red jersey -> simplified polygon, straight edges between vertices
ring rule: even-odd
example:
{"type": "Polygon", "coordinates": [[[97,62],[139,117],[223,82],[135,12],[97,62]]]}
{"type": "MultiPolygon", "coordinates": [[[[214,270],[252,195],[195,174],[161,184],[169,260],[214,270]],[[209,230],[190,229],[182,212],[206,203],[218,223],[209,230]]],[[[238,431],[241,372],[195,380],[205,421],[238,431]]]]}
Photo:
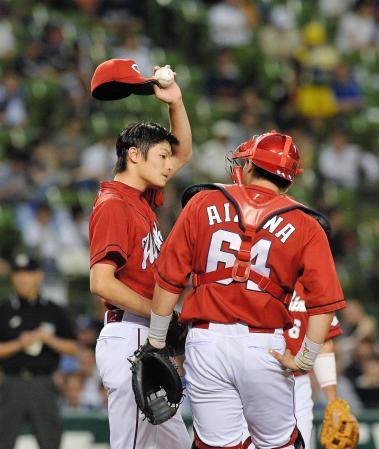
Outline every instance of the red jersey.
{"type": "MultiPolygon", "coordinates": [[[[289,310],[294,319],[294,323],[293,327],[284,333],[286,341],[287,347],[294,356],[299,351],[307,329],[309,315],[305,305],[305,301],[301,298],[304,293],[304,289],[301,284],[298,283],[294,292],[289,306],[289,310]]],[[[330,329],[326,338],[326,340],[332,339],[342,334],[342,330],[338,318],[335,316],[332,321],[330,329]]]]}
{"type": "MultiPolygon", "coordinates": [[[[301,284],[297,283],[292,299],[289,306],[289,310],[294,320],[294,323],[292,328],[285,331],[284,335],[285,337],[287,349],[289,349],[293,355],[296,355],[300,348],[304,339],[308,323],[309,316],[306,308],[304,299],[301,298],[304,293],[304,289],[301,284]]],[[[342,330],[337,316],[334,316],[330,329],[326,338],[326,340],[332,339],[342,334],[342,330]]],[[[296,372],[295,375],[305,374],[303,372],[296,372]]]]}
{"type": "MultiPolygon", "coordinates": [[[[272,218],[256,233],[251,251],[252,269],[263,275],[268,277],[289,291],[293,291],[297,278],[304,284],[307,293],[304,298],[311,314],[320,314],[344,308],[345,304],[327,239],[323,230],[316,220],[304,213],[295,209],[272,218]]],[[[191,272],[200,273],[213,271],[220,268],[233,266],[241,241],[238,219],[234,206],[220,191],[202,191],[193,197],[182,212],[163,247],[162,253],[155,266],[157,283],[163,288],[173,293],[180,293],[186,285],[191,272]]],[[[292,328],[292,319],[289,312],[282,303],[267,293],[260,290],[254,282],[236,283],[230,278],[212,283],[200,285],[187,296],[182,309],[181,319],[186,322],[201,320],[224,323],[242,322],[254,327],[265,328],[292,328]]],[[[276,194],[272,190],[252,185],[246,187],[249,195],[256,201],[266,202],[276,194]]]]}
{"type": "Polygon", "coordinates": [[[99,262],[113,264],[116,268],[116,275],[119,280],[139,294],[148,298],[152,298],[155,283],[153,269],[153,265],[158,256],[163,239],[159,229],[156,216],[145,197],[144,193],[123,183],[116,181],[102,182],[94,204],[89,226],[90,246],[90,267],[99,262]]]}

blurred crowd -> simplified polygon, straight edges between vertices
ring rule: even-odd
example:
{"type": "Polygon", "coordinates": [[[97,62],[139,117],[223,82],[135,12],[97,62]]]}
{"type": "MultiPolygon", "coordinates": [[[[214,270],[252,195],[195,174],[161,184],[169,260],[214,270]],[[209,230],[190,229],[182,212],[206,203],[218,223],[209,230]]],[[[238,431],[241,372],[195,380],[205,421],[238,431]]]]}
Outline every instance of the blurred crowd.
{"type": "MultiPolygon", "coordinates": [[[[347,298],[356,297],[342,317],[345,333],[341,340],[340,372],[361,406],[379,406],[379,360],[374,319],[364,313],[362,304],[375,300],[379,290],[379,133],[379,2],[374,0],[319,0],[312,2],[293,0],[142,0],[138,2],[126,0],[2,0],[0,4],[0,278],[6,281],[8,274],[7,260],[16,247],[24,246],[42,257],[46,274],[45,293],[51,298],[69,307],[78,318],[79,336],[90,340],[78,359],[65,358],[56,377],[64,398],[62,407],[104,407],[104,396],[94,371],[93,345],[96,338],[95,326],[84,324],[84,314],[94,314],[88,287],[88,219],[99,181],[112,178],[116,136],[126,124],[141,120],[163,121],[162,106],[155,98],[132,96],[123,101],[103,102],[92,99],[89,88],[95,66],[109,58],[135,59],[143,75],[152,75],[154,65],[172,64],[182,88],[192,127],[195,153],[192,161],[167,188],[164,205],[159,213],[163,233],[167,235],[180,210],[180,194],[188,184],[211,181],[229,182],[224,160],[225,154],[253,135],[274,129],[290,134],[300,150],[304,171],[291,192],[299,199],[325,213],[330,219],[333,231],[331,246],[347,298]]],[[[7,289],[5,281],[0,293],[5,296],[7,289]]]]}
{"type": "Polygon", "coordinates": [[[95,349],[97,337],[102,327],[103,323],[102,319],[104,311],[102,307],[97,307],[98,320],[96,317],[90,318],[86,315],[79,315],[75,321],[76,337],[80,348],[78,356],[62,356],[60,362],[59,368],[54,377],[55,384],[60,394],[60,407],[62,412],[72,412],[76,414],[86,413],[90,411],[102,412],[107,413],[107,396],[106,391],[103,386],[96,366],[95,357],[95,349]]]}
{"type": "MultiPolygon", "coordinates": [[[[356,299],[351,299],[341,315],[341,326],[344,334],[335,340],[336,362],[338,381],[337,390],[340,397],[348,401],[355,413],[358,413],[365,409],[375,408],[379,408],[379,348],[377,323],[377,319],[366,311],[360,301],[356,299]]],[[[314,394],[315,406],[323,408],[327,403],[316,383],[314,385],[314,394]]]]}

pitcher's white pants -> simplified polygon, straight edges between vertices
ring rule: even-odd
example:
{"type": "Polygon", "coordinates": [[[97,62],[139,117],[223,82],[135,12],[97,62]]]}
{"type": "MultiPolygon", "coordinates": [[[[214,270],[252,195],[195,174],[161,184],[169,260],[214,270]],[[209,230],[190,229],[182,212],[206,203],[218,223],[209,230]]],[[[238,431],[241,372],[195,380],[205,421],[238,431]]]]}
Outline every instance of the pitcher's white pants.
{"type": "Polygon", "coordinates": [[[248,327],[242,324],[225,325],[210,323],[209,329],[191,328],[187,337],[184,363],[187,391],[192,407],[194,427],[200,440],[208,446],[227,447],[239,445],[243,438],[243,423],[245,418],[253,442],[261,449],[270,449],[282,446],[288,442],[296,424],[293,393],[294,379],[292,374],[282,368],[279,362],[267,351],[271,348],[283,354],[285,349],[285,341],[280,329],[276,334],[250,333],[248,327]]]}
{"type": "Polygon", "coordinates": [[[167,422],[161,425],[153,425],[144,420],[142,414],[138,412],[137,407],[132,389],[130,364],[127,358],[132,355],[139,345],[145,343],[148,335],[148,327],[133,323],[123,322],[106,324],[99,336],[96,347],[96,361],[104,386],[108,393],[108,408],[110,432],[110,449],[190,449],[191,443],[188,432],[179,412],[167,422]]]}

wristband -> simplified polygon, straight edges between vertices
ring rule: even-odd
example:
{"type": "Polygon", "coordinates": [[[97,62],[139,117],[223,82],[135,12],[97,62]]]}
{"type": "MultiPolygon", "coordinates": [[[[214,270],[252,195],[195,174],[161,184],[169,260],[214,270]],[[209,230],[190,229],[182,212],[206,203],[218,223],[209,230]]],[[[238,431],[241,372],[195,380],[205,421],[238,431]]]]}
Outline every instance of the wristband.
{"type": "Polygon", "coordinates": [[[337,384],[336,363],[335,356],[335,352],[329,353],[323,353],[318,355],[314,363],[314,370],[315,376],[321,388],[328,386],[337,384]]]}
{"type": "Polygon", "coordinates": [[[309,339],[307,336],[305,336],[301,347],[299,351],[296,355],[294,361],[300,370],[305,371],[310,371],[313,367],[316,358],[323,345],[324,344],[318,344],[309,339]]]}
{"type": "Polygon", "coordinates": [[[150,326],[148,338],[150,343],[155,347],[160,349],[164,347],[169,326],[172,316],[172,314],[168,316],[164,316],[156,315],[155,313],[151,312],[150,322],[150,326]]]}

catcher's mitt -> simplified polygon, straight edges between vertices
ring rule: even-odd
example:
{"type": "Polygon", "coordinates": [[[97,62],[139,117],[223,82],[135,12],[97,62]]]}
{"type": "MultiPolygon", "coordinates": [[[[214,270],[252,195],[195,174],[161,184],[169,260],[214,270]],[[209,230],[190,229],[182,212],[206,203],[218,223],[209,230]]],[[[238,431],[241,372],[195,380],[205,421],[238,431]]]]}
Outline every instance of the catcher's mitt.
{"type": "Polygon", "coordinates": [[[163,423],[174,416],[183,397],[183,387],[179,376],[174,365],[170,360],[167,348],[157,349],[147,342],[134,353],[134,357],[130,358],[132,374],[132,386],[137,405],[151,424],[158,425],[163,423]]]}
{"type": "Polygon", "coordinates": [[[337,399],[327,405],[324,414],[320,437],[321,444],[327,449],[354,449],[358,443],[359,437],[359,426],[357,420],[350,412],[350,408],[347,402],[341,399],[337,399]]]}
{"type": "Polygon", "coordinates": [[[176,356],[184,354],[185,346],[185,342],[188,331],[188,326],[179,322],[179,314],[175,311],[174,311],[170,322],[167,334],[166,341],[166,346],[171,356],[176,356]]]}

